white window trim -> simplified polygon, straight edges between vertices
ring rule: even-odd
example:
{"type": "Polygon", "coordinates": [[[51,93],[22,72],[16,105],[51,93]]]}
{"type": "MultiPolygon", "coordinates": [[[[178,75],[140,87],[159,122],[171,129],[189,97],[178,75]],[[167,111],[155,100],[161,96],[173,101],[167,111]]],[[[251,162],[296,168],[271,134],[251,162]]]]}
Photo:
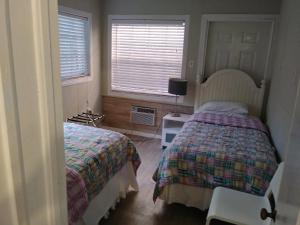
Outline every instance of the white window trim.
{"type": "MultiPolygon", "coordinates": [[[[173,103],[175,96],[171,95],[170,96],[166,95],[161,95],[142,93],[138,93],[112,90],[111,85],[111,56],[112,38],[111,40],[112,34],[112,24],[113,20],[172,20],[180,20],[185,21],[185,26],[184,43],[183,54],[182,69],[182,73],[181,78],[184,79],[186,78],[188,41],[189,37],[188,36],[189,32],[190,20],[190,15],[108,15],[108,38],[107,42],[108,50],[107,48],[108,53],[107,66],[108,76],[107,80],[108,80],[107,84],[108,96],[121,97],[150,101],[173,103]]],[[[184,97],[178,97],[178,103],[183,103],[184,97]]]]}
{"type": "Polygon", "coordinates": [[[76,84],[89,82],[93,80],[93,69],[91,61],[92,59],[91,55],[92,51],[92,15],[91,13],[75,9],[63,6],[59,6],[59,13],[67,13],[72,15],[84,17],[88,18],[88,26],[89,44],[88,42],[89,48],[89,66],[88,71],[89,71],[88,75],[67,79],[62,79],[62,86],[67,86],[74,85],[76,84]]]}

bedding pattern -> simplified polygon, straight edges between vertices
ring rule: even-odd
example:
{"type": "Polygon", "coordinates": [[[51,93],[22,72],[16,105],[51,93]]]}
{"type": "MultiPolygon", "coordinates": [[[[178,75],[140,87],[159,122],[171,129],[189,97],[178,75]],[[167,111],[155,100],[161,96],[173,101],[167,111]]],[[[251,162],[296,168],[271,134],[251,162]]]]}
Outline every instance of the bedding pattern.
{"type": "Polygon", "coordinates": [[[135,147],[131,141],[125,136],[119,133],[103,129],[79,125],[71,123],[64,123],[64,141],[67,181],[68,208],[69,214],[69,224],[72,225],[76,223],[83,215],[90,201],[101,191],[104,186],[128,161],[132,162],[133,167],[136,172],[141,162],[135,147]]]}
{"type": "Polygon", "coordinates": [[[270,142],[267,130],[260,120],[254,117],[248,116],[229,116],[224,114],[204,113],[199,112],[194,114],[188,122],[186,122],[182,129],[174,139],[170,147],[165,150],[162,157],[157,170],[154,175],[154,179],[156,184],[153,196],[154,201],[162,192],[165,187],[172,184],[181,184],[212,189],[218,186],[222,186],[254,194],[259,195],[263,195],[267,188],[277,167],[275,152],[270,142]]]}
{"type": "Polygon", "coordinates": [[[89,203],[87,195],[87,193],[84,181],[80,175],[74,170],[67,167],[66,168],[67,192],[68,214],[69,225],[75,225],[77,221],[81,218],[83,214],[88,207],[89,203]]]}

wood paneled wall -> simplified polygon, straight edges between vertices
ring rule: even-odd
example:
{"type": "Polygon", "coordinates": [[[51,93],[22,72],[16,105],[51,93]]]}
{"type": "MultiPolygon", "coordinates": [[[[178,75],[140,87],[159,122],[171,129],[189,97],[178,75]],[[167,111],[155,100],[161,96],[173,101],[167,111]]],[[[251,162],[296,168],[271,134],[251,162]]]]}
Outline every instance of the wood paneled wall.
{"type": "MultiPolygon", "coordinates": [[[[102,104],[103,113],[105,116],[104,120],[102,124],[106,126],[125,129],[138,131],[150,133],[161,133],[161,127],[162,117],[168,113],[175,111],[175,105],[171,104],[162,103],[146,101],[131,99],[116,97],[106,96],[102,96],[102,104]],[[157,113],[156,116],[155,126],[138,125],[130,122],[130,111],[132,105],[137,106],[141,106],[146,107],[155,108],[157,113]]],[[[193,106],[178,106],[178,110],[180,113],[193,114],[193,106]]]]}

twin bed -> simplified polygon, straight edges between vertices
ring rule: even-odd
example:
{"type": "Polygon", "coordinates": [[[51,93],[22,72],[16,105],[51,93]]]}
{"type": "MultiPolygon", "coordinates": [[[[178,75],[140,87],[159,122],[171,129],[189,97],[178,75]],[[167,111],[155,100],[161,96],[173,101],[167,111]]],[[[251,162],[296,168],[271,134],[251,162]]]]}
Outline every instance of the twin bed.
{"type": "MultiPolygon", "coordinates": [[[[262,110],[264,91],[264,84],[258,88],[251,78],[246,74],[237,70],[223,70],[213,74],[205,83],[198,85],[197,90],[194,114],[175,138],[170,146],[164,152],[157,170],[154,176],[156,183],[153,197],[155,201],[158,197],[168,203],[176,202],[204,210],[209,207],[213,189],[218,186],[223,186],[259,195],[263,195],[277,167],[275,152],[269,140],[268,131],[258,118],[262,110]]],[[[132,142],[124,135],[111,131],[65,123],[65,141],[69,220],[69,225],[78,224],[78,220],[83,219],[85,223],[89,225],[96,224],[123,194],[124,196],[130,186],[137,191],[138,187],[135,176],[137,169],[141,162],[138,154],[132,142]]]]}
{"type": "Polygon", "coordinates": [[[163,154],[158,168],[154,175],[156,183],[153,199],[159,198],[168,203],[175,202],[205,210],[209,207],[213,189],[218,186],[222,186],[258,195],[263,195],[277,167],[276,154],[270,142],[269,134],[266,128],[258,118],[261,114],[264,97],[264,82],[260,88],[254,82],[246,73],[236,70],[221,70],[210,76],[207,81],[198,86],[195,105],[195,112],[163,154]]]}
{"type": "Polygon", "coordinates": [[[67,181],[68,213],[69,225],[82,224],[93,225],[97,225],[99,221],[120,198],[125,196],[130,186],[136,191],[138,191],[138,185],[136,179],[136,173],[141,161],[134,145],[127,137],[119,133],[107,130],[70,123],[64,123],[64,139],[67,181]]]}

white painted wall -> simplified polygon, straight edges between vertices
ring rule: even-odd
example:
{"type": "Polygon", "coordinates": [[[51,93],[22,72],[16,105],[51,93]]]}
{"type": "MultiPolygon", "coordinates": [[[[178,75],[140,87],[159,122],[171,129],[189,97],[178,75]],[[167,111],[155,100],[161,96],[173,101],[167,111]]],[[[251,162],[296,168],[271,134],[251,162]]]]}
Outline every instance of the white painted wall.
{"type": "Polygon", "coordinates": [[[100,29],[101,15],[101,0],[59,0],[59,5],[68,7],[92,13],[92,35],[91,66],[91,72],[93,75],[93,80],[89,82],[77,84],[69,86],[65,86],[62,88],[63,98],[63,103],[64,119],[70,116],[81,112],[86,111],[88,100],[89,107],[95,112],[101,112],[101,72],[100,70],[101,66],[101,54],[100,54],[102,47],[100,44],[100,39],[101,33],[100,29]]]}
{"type": "Polygon", "coordinates": [[[282,5],[281,20],[278,42],[276,57],[274,65],[273,73],[267,111],[267,123],[270,128],[275,145],[283,158],[285,157],[284,151],[285,151],[288,138],[288,132],[293,121],[291,121],[295,103],[297,86],[300,75],[300,65],[299,61],[300,57],[300,0],[284,0],[282,5]]]}
{"type": "Polygon", "coordinates": [[[300,203],[300,124],[300,48],[300,0],[284,0],[282,5],[281,16],[281,21],[279,34],[278,47],[273,72],[273,77],[271,87],[267,112],[267,120],[275,144],[281,156],[285,162],[285,170],[283,178],[279,200],[278,210],[279,214],[277,224],[296,224],[297,217],[299,223],[300,215],[299,211],[300,203]]]}

